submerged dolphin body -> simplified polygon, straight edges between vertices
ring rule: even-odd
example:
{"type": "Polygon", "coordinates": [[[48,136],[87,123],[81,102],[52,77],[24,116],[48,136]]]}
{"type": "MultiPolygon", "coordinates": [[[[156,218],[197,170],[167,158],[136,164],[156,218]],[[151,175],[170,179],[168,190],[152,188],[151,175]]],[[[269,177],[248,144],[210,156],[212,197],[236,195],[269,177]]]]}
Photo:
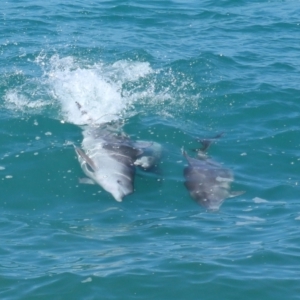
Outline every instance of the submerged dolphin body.
{"type": "Polygon", "coordinates": [[[161,158],[162,154],[162,147],[159,143],[146,141],[136,141],[134,144],[136,148],[143,150],[143,154],[137,158],[137,159],[134,163],[134,165],[139,167],[144,170],[150,170],[156,167],[157,167],[158,163],[161,158]]]}
{"type": "MultiPolygon", "coordinates": [[[[205,152],[212,142],[211,140],[202,140],[203,148],[198,151],[198,159],[189,157],[185,151],[182,152],[188,162],[188,166],[184,169],[185,185],[191,196],[197,202],[206,208],[214,210],[218,209],[226,198],[233,197],[243,194],[243,191],[235,191],[237,192],[230,191],[230,185],[234,178],[232,172],[216,162],[208,158],[205,152]]],[[[221,136],[219,134],[216,138],[221,136]]]]}
{"type": "Polygon", "coordinates": [[[143,149],[151,146],[152,142],[134,142],[126,135],[122,132],[117,131],[112,124],[106,123],[96,127],[90,127],[83,131],[84,138],[82,142],[82,149],[75,147],[79,162],[84,172],[89,178],[85,183],[97,183],[114,197],[116,201],[121,202],[123,198],[133,192],[134,186],[135,164],[146,169],[153,167],[152,160],[148,156],[142,157],[143,149]],[[138,159],[147,162],[146,166],[142,166],[138,159]]]}

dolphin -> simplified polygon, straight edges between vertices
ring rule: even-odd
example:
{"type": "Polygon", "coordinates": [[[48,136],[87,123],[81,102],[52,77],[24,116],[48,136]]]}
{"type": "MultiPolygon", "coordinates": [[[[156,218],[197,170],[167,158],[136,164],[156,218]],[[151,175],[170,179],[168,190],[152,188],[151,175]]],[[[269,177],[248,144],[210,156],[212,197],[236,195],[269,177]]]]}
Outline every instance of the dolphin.
{"type": "Polygon", "coordinates": [[[143,152],[141,156],[140,156],[135,160],[134,165],[140,167],[141,169],[146,171],[153,170],[153,168],[157,167],[162,155],[162,145],[156,142],[142,141],[135,141],[134,143],[135,147],[139,149],[143,152]]]}
{"type": "Polygon", "coordinates": [[[156,164],[161,146],[155,142],[140,141],[134,142],[122,131],[116,130],[114,124],[110,123],[104,123],[100,125],[87,127],[83,132],[82,149],[75,146],[75,150],[82,169],[88,178],[82,179],[81,183],[95,183],[99,185],[114,197],[116,201],[121,202],[125,196],[133,193],[134,187],[135,166],[138,166],[145,170],[151,169],[156,164]],[[144,150],[146,154],[143,156],[144,150]]]}
{"type": "MultiPolygon", "coordinates": [[[[203,146],[201,149],[197,149],[197,158],[193,158],[187,155],[186,151],[182,151],[188,163],[188,166],[184,168],[185,186],[194,200],[206,208],[212,210],[217,210],[226,198],[238,196],[244,193],[244,191],[231,191],[230,186],[234,179],[233,174],[229,169],[225,168],[220,164],[214,161],[207,156],[205,152],[211,144],[213,140],[200,140],[203,146]]],[[[223,134],[219,134],[213,139],[219,138],[223,134]]]]}

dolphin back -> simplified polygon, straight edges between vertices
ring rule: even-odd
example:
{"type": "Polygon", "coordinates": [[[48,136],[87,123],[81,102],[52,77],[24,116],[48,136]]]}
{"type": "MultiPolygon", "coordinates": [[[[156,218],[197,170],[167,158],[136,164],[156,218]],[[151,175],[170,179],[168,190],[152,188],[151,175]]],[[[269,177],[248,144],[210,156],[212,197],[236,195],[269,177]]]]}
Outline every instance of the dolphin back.
{"type": "MultiPolygon", "coordinates": [[[[237,196],[242,194],[244,192],[233,192],[230,190],[230,186],[234,179],[232,172],[229,169],[225,168],[220,164],[209,158],[205,153],[212,141],[210,140],[202,140],[203,148],[199,150],[197,159],[189,156],[183,150],[183,154],[187,160],[188,166],[184,168],[185,186],[194,200],[206,208],[211,209],[218,209],[226,198],[237,196]]],[[[213,138],[216,139],[223,135],[222,133],[213,138]]]]}

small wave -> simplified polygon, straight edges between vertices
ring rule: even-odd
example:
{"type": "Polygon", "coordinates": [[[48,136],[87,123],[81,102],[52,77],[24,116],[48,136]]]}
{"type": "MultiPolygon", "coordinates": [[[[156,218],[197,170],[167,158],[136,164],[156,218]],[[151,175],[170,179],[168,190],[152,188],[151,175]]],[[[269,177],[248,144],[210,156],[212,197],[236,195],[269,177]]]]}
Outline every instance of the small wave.
{"type": "Polygon", "coordinates": [[[41,99],[36,100],[30,99],[19,91],[14,89],[13,90],[9,90],[6,94],[4,98],[6,106],[8,109],[18,111],[22,111],[24,112],[29,110],[34,111],[40,110],[44,107],[51,105],[51,101],[45,101],[41,99]]]}
{"type": "Polygon", "coordinates": [[[238,226],[248,225],[260,223],[265,222],[266,220],[262,218],[254,216],[237,216],[237,218],[244,220],[242,221],[237,221],[236,224],[238,226]]]}

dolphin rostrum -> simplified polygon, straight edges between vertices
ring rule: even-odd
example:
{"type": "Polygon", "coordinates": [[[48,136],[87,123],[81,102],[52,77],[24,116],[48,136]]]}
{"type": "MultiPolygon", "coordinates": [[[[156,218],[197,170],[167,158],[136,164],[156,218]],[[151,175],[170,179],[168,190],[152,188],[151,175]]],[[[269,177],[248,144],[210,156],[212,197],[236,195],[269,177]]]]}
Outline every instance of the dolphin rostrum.
{"type": "Polygon", "coordinates": [[[134,142],[123,132],[117,131],[113,123],[105,123],[100,125],[87,127],[83,132],[82,149],[75,147],[79,162],[84,172],[88,177],[80,181],[83,183],[94,183],[98,184],[115,198],[116,201],[121,202],[124,197],[132,193],[134,188],[135,165],[147,170],[152,168],[157,161],[155,155],[159,144],[151,142],[134,142]],[[143,157],[143,153],[147,149],[146,153],[143,157]]]}
{"type": "MultiPolygon", "coordinates": [[[[218,209],[226,198],[233,197],[243,194],[245,191],[230,191],[230,185],[234,178],[232,172],[228,169],[225,168],[220,164],[214,161],[207,156],[205,152],[209,147],[213,140],[200,140],[203,146],[202,148],[197,150],[197,154],[198,158],[193,158],[187,155],[187,154],[184,150],[183,153],[188,162],[188,166],[184,169],[185,185],[191,196],[194,200],[206,208],[214,210],[218,209]]],[[[219,134],[214,138],[219,138],[223,134],[219,134]]]]}

